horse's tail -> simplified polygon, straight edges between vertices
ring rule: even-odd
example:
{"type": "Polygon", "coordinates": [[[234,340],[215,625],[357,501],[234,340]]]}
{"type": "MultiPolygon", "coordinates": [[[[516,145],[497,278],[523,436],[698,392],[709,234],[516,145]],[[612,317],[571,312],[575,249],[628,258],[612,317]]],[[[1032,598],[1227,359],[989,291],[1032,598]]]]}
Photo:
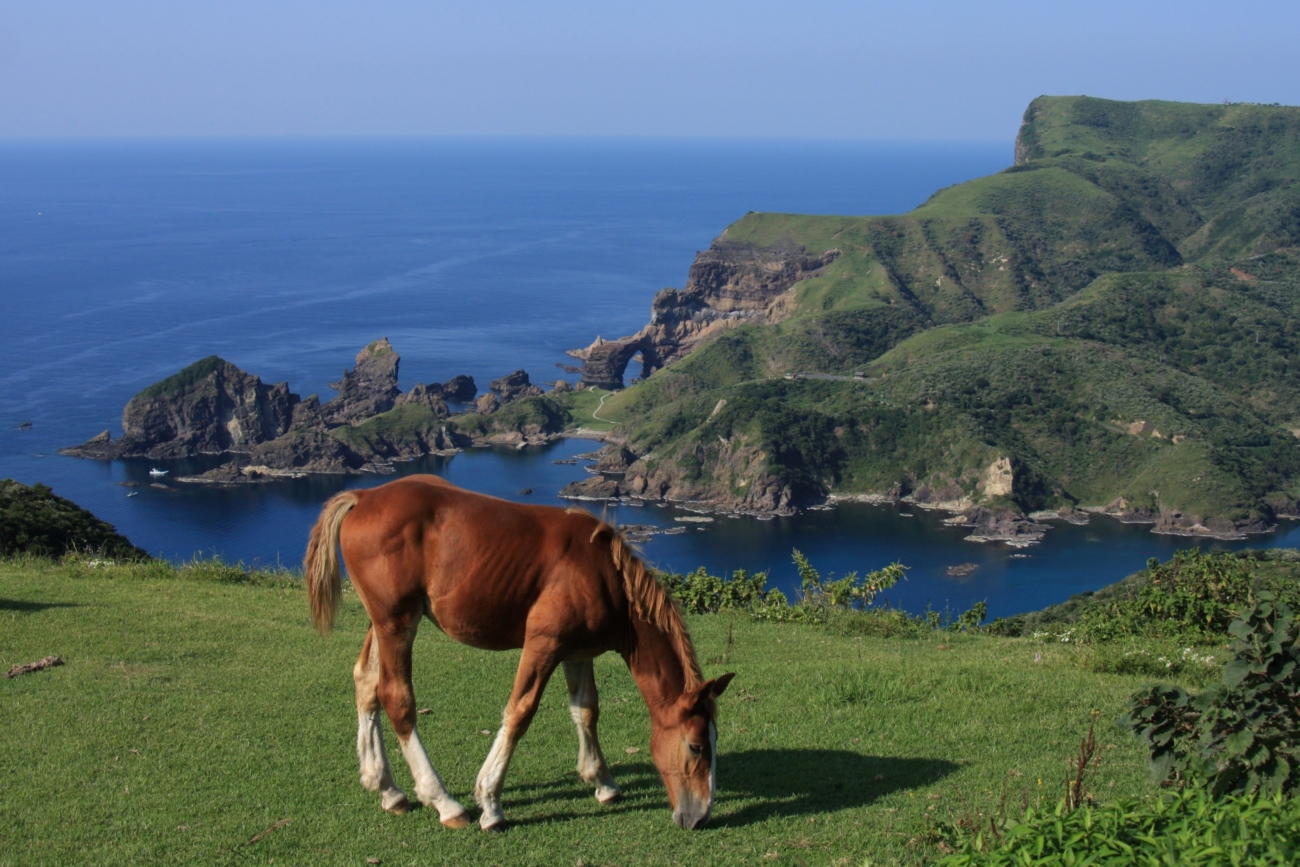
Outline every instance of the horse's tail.
{"type": "Polygon", "coordinates": [[[309,595],[312,618],[321,634],[328,634],[332,629],[341,598],[341,571],[338,546],[341,525],[346,515],[362,499],[359,491],[346,491],[335,496],[326,503],[311,533],[304,564],[304,573],[309,595]]]}

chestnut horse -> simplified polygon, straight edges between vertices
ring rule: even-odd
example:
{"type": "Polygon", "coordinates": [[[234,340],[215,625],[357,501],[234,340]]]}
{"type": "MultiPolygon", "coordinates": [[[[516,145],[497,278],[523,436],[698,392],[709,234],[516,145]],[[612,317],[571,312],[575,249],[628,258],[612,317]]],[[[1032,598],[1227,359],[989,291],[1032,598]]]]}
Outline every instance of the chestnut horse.
{"type": "Polygon", "coordinates": [[[405,794],[395,785],[383,745],[380,705],[387,712],[413,776],[416,798],[437,811],[443,826],[458,828],[470,823],[465,809],[451,797],[429,759],[416,731],[416,706],[411,679],[412,644],[423,616],[456,641],[487,650],[523,649],[501,727],[474,785],[482,829],[505,828],[500,798],[510,757],[534,716],[548,678],[563,664],[579,745],[578,772],[604,804],[621,796],[596,737],[599,707],[592,660],[611,649],[623,656],[650,711],[652,757],[665,783],[674,822],[684,829],[705,825],[713,805],[716,762],[716,702],[733,675],[703,681],[689,634],[675,603],[614,528],[584,511],[518,504],[463,490],[435,476],[416,474],[372,489],[347,491],[328,500],[312,532],[304,565],[313,619],[323,634],[331,630],[341,596],[340,549],[353,586],[372,621],[354,670],[361,783],[380,794],[383,808],[398,814],[411,809],[405,794]]]}

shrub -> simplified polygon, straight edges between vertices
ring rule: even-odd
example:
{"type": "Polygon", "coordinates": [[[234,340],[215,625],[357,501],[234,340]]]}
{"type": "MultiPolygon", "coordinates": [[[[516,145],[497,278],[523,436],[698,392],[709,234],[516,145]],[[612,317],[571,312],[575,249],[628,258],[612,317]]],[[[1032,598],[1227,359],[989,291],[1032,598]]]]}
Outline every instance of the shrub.
{"type": "Polygon", "coordinates": [[[661,580],[686,612],[698,614],[730,610],[755,610],[770,606],[784,607],[788,605],[786,597],[778,589],[766,590],[767,572],[750,574],[745,570],[736,570],[730,578],[710,575],[703,566],[688,575],[672,574],[661,574],[661,580]]]}
{"type": "Polygon", "coordinates": [[[1246,795],[1216,799],[1205,790],[1190,788],[1164,796],[1150,805],[1125,800],[1098,807],[1084,806],[1071,812],[1063,799],[1053,811],[1027,810],[1018,821],[976,829],[948,828],[948,837],[956,851],[937,862],[944,867],[973,867],[977,865],[1059,865],[1108,864],[1193,867],[1219,864],[1290,865],[1300,860],[1300,801],[1282,796],[1246,795]]]}
{"type": "Polygon", "coordinates": [[[1276,603],[1271,593],[1262,593],[1259,603],[1231,624],[1234,656],[1224,667],[1221,683],[1194,696],[1179,687],[1156,684],[1134,695],[1132,708],[1118,723],[1138,734],[1151,751],[1153,777],[1159,781],[1206,784],[1214,794],[1250,792],[1296,792],[1300,787],[1300,631],[1290,607],[1276,603]]]}
{"type": "Polygon", "coordinates": [[[11,556],[22,554],[57,557],[69,552],[98,553],[111,558],[137,560],[148,559],[149,555],[133,545],[110,525],[68,500],[53,494],[48,486],[36,484],[29,487],[10,479],[1,479],[0,484],[0,555],[11,556]]]}
{"type": "Polygon", "coordinates": [[[1153,558],[1147,562],[1147,581],[1135,594],[1087,609],[1079,620],[1078,631],[1089,640],[1104,641],[1127,636],[1159,634],[1166,637],[1185,636],[1195,638],[1224,635],[1238,613],[1254,601],[1254,564],[1250,559],[1220,554],[1206,554],[1198,549],[1184,549],[1164,564],[1153,558]]]}

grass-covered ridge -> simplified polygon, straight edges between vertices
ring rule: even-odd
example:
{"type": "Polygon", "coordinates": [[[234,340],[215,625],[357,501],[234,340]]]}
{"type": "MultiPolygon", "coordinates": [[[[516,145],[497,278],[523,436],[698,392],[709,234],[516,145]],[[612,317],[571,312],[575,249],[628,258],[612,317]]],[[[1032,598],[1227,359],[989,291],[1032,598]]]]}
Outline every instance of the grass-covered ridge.
{"type": "Polygon", "coordinates": [[[1001,173],[942,190],[909,214],[885,217],[749,214],[726,229],[725,243],[841,251],[831,264],[794,286],[784,321],[736,328],[606,402],[604,412],[676,483],[703,494],[743,501],[746,484],[776,479],[798,503],[834,493],[944,492],[943,500],[992,501],[980,489],[980,476],[992,462],[1009,457],[1015,468],[1015,490],[999,502],[1016,510],[1113,505],[1223,532],[1266,527],[1280,514],[1293,514],[1300,491],[1300,368],[1295,365],[1300,316],[1300,108],[1262,106],[1213,106],[1043,97],[1030,106],[1017,144],[1018,164],[1001,173]],[[865,377],[856,381],[784,380],[786,372],[865,377]]]}

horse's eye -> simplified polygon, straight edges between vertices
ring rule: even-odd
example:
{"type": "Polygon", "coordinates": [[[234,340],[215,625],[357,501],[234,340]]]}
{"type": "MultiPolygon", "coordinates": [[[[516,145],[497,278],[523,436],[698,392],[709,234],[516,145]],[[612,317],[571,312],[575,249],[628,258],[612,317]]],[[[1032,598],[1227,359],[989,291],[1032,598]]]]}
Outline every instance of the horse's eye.
{"type": "Polygon", "coordinates": [[[703,750],[703,745],[693,743],[688,745],[690,751],[692,755],[698,756],[702,754],[703,750]]]}

